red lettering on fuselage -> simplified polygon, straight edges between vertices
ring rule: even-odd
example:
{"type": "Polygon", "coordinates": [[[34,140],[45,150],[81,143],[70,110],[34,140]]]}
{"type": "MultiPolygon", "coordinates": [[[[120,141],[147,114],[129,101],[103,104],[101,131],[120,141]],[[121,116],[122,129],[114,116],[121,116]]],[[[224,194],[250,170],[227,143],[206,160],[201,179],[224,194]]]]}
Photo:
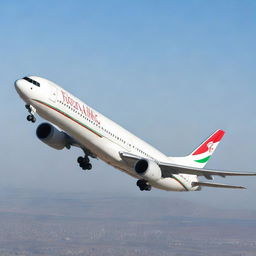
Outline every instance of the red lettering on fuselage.
{"type": "Polygon", "coordinates": [[[100,125],[100,122],[97,117],[98,117],[96,113],[90,108],[89,107],[84,105],[85,104],[80,103],[77,101],[76,101],[70,96],[65,92],[64,91],[60,91],[62,92],[63,102],[78,110],[83,114],[93,121],[100,125]]]}

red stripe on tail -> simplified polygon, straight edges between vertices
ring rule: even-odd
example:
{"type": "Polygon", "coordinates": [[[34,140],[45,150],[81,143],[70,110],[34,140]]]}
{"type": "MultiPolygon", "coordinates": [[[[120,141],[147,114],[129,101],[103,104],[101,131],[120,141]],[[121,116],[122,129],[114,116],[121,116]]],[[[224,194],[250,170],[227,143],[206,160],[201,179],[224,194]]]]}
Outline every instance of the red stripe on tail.
{"type": "Polygon", "coordinates": [[[219,130],[217,131],[201,145],[192,153],[192,155],[196,155],[204,153],[208,151],[209,151],[209,143],[215,143],[220,141],[224,135],[225,132],[223,130],[219,130]]]}

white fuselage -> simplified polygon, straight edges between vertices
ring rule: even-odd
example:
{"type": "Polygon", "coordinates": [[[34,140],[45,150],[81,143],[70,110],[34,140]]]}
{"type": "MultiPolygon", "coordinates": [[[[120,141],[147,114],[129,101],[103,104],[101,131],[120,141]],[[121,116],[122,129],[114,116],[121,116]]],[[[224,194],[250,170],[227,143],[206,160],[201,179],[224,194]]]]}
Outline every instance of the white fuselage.
{"type": "MultiPolygon", "coordinates": [[[[16,88],[22,99],[28,104],[32,105],[40,116],[54,124],[63,130],[76,140],[100,159],[118,169],[121,170],[134,177],[140,179],[140,176],[120,157],[120,152],[126,152],[159,162],[170,162],[170,158],[165,155],[147,143],[137,137],[106,117],[93,109],[80,100],[56,84],[46,79],[40,77],[30,76],[40,83],[40,88],[22,79],[15,81],[16,88]]],[[[197,190],[191,186],[191,182],[197,180],[197,176],[184,174],[182,175],[173,175],[173,178],[162,178],[156,182],[148,182],[153,186],[160,189],[174,191],[182,191],[197,190]]]]}

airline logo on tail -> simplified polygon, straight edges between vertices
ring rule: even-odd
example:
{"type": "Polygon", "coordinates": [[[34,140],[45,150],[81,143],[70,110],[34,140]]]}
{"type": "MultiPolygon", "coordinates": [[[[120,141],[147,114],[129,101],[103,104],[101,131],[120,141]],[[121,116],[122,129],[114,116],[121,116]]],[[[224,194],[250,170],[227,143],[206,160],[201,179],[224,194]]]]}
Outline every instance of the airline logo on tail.
{"type": "Polygon", "coordinates": [[[224,135],[225,132],[222,130],[218,130],[213,134],[204,142],[194,151],[193,151],[191,155],[194,159],[193,160],[198,163],[205,164],[207,163],[217,146],[224,135]]]}
{"type": "Polygon", "coordinates": [[[209,154],[210,152],[211,154],[214,150],[214,143],[212,141],[207,144],[209,154]]]}

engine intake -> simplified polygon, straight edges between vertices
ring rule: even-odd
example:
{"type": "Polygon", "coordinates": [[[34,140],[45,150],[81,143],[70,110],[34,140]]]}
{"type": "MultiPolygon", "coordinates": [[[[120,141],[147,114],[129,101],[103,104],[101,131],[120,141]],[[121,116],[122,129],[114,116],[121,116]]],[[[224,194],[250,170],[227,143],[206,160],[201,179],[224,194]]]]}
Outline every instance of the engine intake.
{"type": "Polygon", "coordinates": [[[36,131],[37,137],[42,140],[42,139],[46,139],[52,132],[52,126],[50,124],[46,123],[43,123],[39,125],[36,131]]]}
{"type": "Polygon", "coordinates": [[[68,145],[68,137],[66,133],[57,129],[57,128],[52,125],[48,123],[43,123],[39,125],[36,131],[36,134],[39,139],[46,144],[51,147],[60,150],[64,148],[64,147],[68,145]]]}
{"type": "Polygon", "coordinates": [[[162,173],[160,168],[158,164],[155,162],[151,160],[142,159],[138,161],[137,162],[134,167],[135,172],[139,175],[146,180],[150,180],[154,181],[158,180],[162,177],[162,173]]]}
{"type": "Polygon", "coordinates": [[[136,163],[135,167],[135,171],[139,174],[142,174],[146,172],[148,168],[148,164],[147,160],[140,160],[136,163]]]}

